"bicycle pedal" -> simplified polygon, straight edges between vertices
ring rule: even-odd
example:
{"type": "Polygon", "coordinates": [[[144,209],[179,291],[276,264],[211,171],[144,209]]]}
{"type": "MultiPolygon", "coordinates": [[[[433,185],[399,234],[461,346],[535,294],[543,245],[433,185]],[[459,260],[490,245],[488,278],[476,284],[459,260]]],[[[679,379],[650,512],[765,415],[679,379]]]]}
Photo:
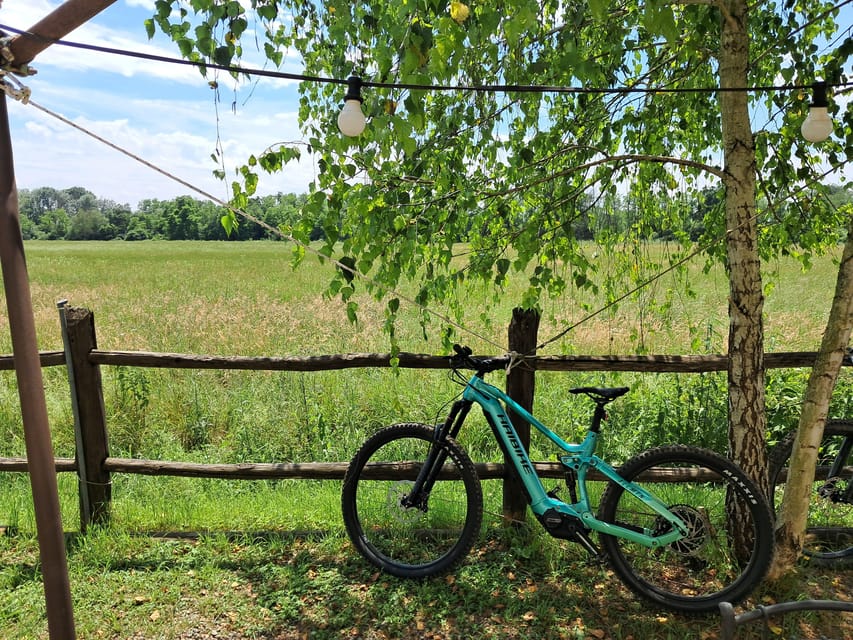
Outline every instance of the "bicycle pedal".
{"type": "Polygon", "coordinates": [[[606,567],[609,563],[608,558],[606,554],[602,553],[595,554],[589,553],[584,561],[588,566],[602,567],[606,567]]]}
{"type": "Polygon", "coordinates": [[[547,495],[553,499],[558,499],[558,494],[560,490],[560,486],[558,486],[545,493],[547,495]]]}

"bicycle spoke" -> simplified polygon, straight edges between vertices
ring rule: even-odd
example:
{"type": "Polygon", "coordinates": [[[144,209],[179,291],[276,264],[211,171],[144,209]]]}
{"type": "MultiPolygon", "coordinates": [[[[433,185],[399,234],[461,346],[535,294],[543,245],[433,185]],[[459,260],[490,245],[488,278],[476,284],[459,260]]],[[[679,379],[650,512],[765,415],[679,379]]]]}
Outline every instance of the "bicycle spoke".
{"type": "MultiPolygon", "coordinates": [[[[829,420],[826,425],[818,453],[816,476],[809,502],[806,533],[803,551],[806,556],[817,562],[846,563],[853,562],[853,420],[829,420]]],[[[779,509],[783,499],[789,461],[796,434],[792,433],[775,446],[770,457],[772,491],[771,498],[775,509],[779,509]]]]}
{"type": "MultiPolygon", "coordinates": [[[[721,475],[717,459],[707,452],[686,447],[666,447],[643,454],[623,467],[622,476],[639,484],[669,506],[670,511],[684,522],[688,533],[685,537],[662,547],[650,549],[642,544],[611,536],[602,537],[615,571],[636,592],[668,607],[691,612],[712,610],[724,599],[735,601],[747,593],[761,578],[769,563],[772,533],[769,510],[762,504],[753,504],[744,488],[748,480],[721,475]],[[718,481],[690,480],[663,483],[643,480],[649,471],[682,473],[683,477],[717,477],[718,481]]],[[[641,500],[616,485],[611,485],[602,500],[601,519],[658,536],[671,532],[672,526],[668,520],[651,511],[641,500]]]]}
{"type": "Polygon", "coordinates": [[[429,575],[445,570],[467,553],[479,531],[482,506],[482,496],[472,463],[452,441],[445,444],[446,458],[436,481],[421,494],[415,494],[415,481],[430,450],[434,431],[424,425],[400,425],[384,430],[367,442],[354,459],[346,478],[342,502],[347,530],[353,543],[371,562],[393,574],[411,577],[429,575]],[[388,474],[387,469],[404,470],[406,478],[399,480],[399,474],[388,474]]]}

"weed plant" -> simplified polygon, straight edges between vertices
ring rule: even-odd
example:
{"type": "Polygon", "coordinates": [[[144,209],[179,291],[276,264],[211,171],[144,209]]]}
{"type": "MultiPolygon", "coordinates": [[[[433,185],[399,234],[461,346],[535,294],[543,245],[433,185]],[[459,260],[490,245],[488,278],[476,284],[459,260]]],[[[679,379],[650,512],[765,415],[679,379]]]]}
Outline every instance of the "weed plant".
{"type": "MultiPolygon", "coordinates": [[[[342,302],[322,295],[333,266],[314,263],[291,270],[290,248],[284,243],[189,243],[174,242],[106,243],[32,242],[27,247],[40,349],[62,349],[55,300],[62,298],[93,310],[100,349],[252,355],[295,355],[388,350],[383,307],[356,285],[360,321],[349,323],[342,302]]],[[[273,462],[346,461],[370,433],[399,420],[433,423],[442,419],[448,403],[459,391],[445,371],[362,369],[309,373],[185,370],[102,367],[111,456],[217,462],[273,462]]],[[[726,374],[538,373],[534,413],[567,439],[581,438],[590,417],[591,405],[566,391],[578,385],[630,385],[631,392],[612,405],[603,434],[602,454],[617,462],[651,446],[679,441],[726,452],[726,374]]],[[[722,352],[726,316],[724,275],[697,265],[676,278],[690,280],[691,296],[667,295],[666,316],[653,323],[642,309],[652,308],[648,300],[626,302],[582,324],[544,352],[595,354],[644,351],[668,353],[722,352]],[[643,315],[643,345],[636,344],[638,316],[643,315]]],[[[826,256],[805,275],[794,261],[773,264],[771,293],[767,300],[767,343],[788,350],[816,349],[831,298],[835,264],[826,256]]],[[[769,370],[767,379],[768,439],[772,443],[795,426],[807,374],[806,370],[769,370]]],[[[500,300],[479,286],[460,293],[471,311],[462,323],[499,345],[505,343],[504,326],[522,283],[518,278],[500,300]]],[[[64,367],[50,367],[43,372],[56,454],[69,457],[74,453],[73,422],[64,367]]],[[[0,455],[19,456],[25,452],[13,372],[0,372],[0,455]]],[[[566,299],[545,301],[540,338],[548,337],[602,303],[575,290],[566,299]]],[[[404,351],[441,353],[437,323],[424,335],[418,309],[399,314],[397,337],[404,351]]],[[[485,421],[473,414],[461,439],[476,460],[496,460],[500,457],[485,421]]],[[[853,377],[843,372],[831,415],[845,415],[853,401],[853,377]]],[[[553,460],[554,451],[533,437],[533,458],[553,460]]],[[[478,353],[496,353],[496,348],[460,334],[478,353]]],[[[503,386],[500,372],[489,379],[503,386]]],[[[115,479],[131,488],[135,481],[115,479]]]]}
{"type": "MultiPolygon", "coordinates": [[[[338,481],[231,481],[114,474],[111,527],[72,538],[69,556],[82,638],[177,638],[189,628],[239,629],[240,637],[370,637],[707,638],[708,623],[651,615],[598,566],[565,564],[583,560],[576,549],[527,531],[510,540],[500,524],[500,482],[485,481],[487,518],[482,543],[457,574],[415,584],[384,579],[354,557],[341,532],[338,481]],[[151,538],[156,532],[208,532],[200,539],[151,538]]],[[[62,350],[56,301],[63,298],[94,311],[100,349],[228,355],[307,355],[388,350],[384,308],[355,283],[360,321],[350,324],[341,301],[322,295],[333,266],[311,262],[292,272],[286,243],[90,243],[32,242],[27,249],[40,350],[62,350]]],[[[346,462],[371,432],[396,421],[437,422],[459,390],[444,371],[363,369],[311,373],[178,370],[102,366],[111,456],[206,462],[346,462]]],[[[632,391],[612,404],[603,431],[602,456],[617,463],[649,446],[682,441],[726,452],[726,374],[541,373],[537,374],[534,414],[568,440],[580,438],[590,418],[591,404],[567,391],[579,385],[629,385],[632,391]]],[[[653,318],[649,300],[630,300],[580,325],[542,354],[719,353],[725,350],[727,284],[723,272],[696,267],[678,276],[691,282],[691,296],[669,295],[665,314],[653,318]]],[[[29,485],[26,474],[0,473],[0,522],[18,534],[0,539],[0,637],[44,638],[44,623],[29,485]]],[[[834,289],[835,266],[828,256],[805,275],[794,262],[777,263],[767,307],[767,350],[816,350],[834,289]]],[[[796,426],[807,373],[802,370],[768,371],[767,401],[770,444],[796,426]]],[[[462,323],[502,345],[512,303],[523,284],[519,279],[499,301],[476,286],[460,294],[470,309],[462,323]]],[[[54,366],[43,373],[56,455],[74,456],[73,420],[64,368],[54,366]]],[[[25,449],[13,372],[0,372],[0,456],[22,456],[25,449]]],[[[548,338],[602,305],[586,292],[572,291],[565,299],[544,301],[540,339],[548,338]]],[[[442,350],[438,321],[424,333],[419,310],[400,310],[397,335],[402,350],[436,354],[442,350]]],[[[850,592],[849,579],[806,573],[803,579],[763,596],[769,599],[850,592]]],[[[501,459],[483,418],[472,414],[460,439],[476,461],[501,459]]],[[[71,474],[58,474],[63,522],[72,531],[78,522],[76,480],[71,474]]],[[[853,375],[843,371],[830,415],[853,415],[853,375]]],[[[555,451],[534,435],[532,458],[552,461],[555,451]]],[[[498,348],[465,335],[456,336],[479,353],[498,353],[498,348]]],[[[824,617],[809,614],[804,624],[826,629],[824,617]]],[[[0,332],[0,352],[11,353],[8,331],[0,332]]],[[[501,372],[489,380],[502,387],[501,372]]]]}

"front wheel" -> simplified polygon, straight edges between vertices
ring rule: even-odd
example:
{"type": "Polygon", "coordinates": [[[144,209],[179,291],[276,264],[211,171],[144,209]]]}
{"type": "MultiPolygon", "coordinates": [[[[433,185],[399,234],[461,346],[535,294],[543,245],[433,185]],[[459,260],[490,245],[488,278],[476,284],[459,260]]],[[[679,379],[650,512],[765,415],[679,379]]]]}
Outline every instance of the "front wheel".
{"type": "Polygon", "coordinates": [[[365,442],[351,461],[344,479],[342,498],[342,512],[347,533],[354,546],[369,561],[384,571],[396,576],[410,578],[430,576],[448,570],[469,552],[479,533],[482,517],[483,501],[481,487],[473,463],[456,442],[449,438],[438,444],[434,443],[434,427],[410,423],[391,426],[378,432],[365,442]],[[433,445],[437,446],[445,460],[430,492],[412,496],[414,482],[433,445]]]}
{"type": "MultiPolygon", "coordinates": [[[[763,579],[772,558],[773,536],[771,511],[755,484],[732,462],[710,451],[689,446],[667,446],[646,451],[625,463],[619,471],[624,479],[635,483],[658,498],[687,525],[689,535],[668,545],[653,549],[612,535],[602,535],[602,543],[610,558],[613,570],[627,586],[639,595],[669,609],[687,613],[715,612],[721,602],[736,603],[742,599],[763,579]]],[[[671,525],[634,495],[611,481],[603,495],[598,516],[601,520],[652,535],[659,535],[670,531],[671,525]]]]}

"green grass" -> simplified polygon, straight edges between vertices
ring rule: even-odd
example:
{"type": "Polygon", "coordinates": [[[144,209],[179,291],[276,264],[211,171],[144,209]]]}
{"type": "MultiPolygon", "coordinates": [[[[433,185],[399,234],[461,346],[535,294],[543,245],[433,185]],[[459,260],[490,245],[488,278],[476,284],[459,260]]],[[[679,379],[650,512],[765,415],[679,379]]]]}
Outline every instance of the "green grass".
{"type": "MultiPolygon", "coordinates": [[[[693,620],[652,611],[637,602],[601,567],[586,565],[578,550],[533,533],[508,540],[506,533],[489,533],[458,573],[416,583],[379,577],[352,552],[341,531],[338,482],[229,481],[114,475],[112,527],[79,537],[75,478],[60,473],[59,480],[77,622],[80,638],[190,638],[189,629],[226,631],[245,638],[466,638],[713,638],[720,625],[715,617],[693,620]],[[208,532],[199,539],[153,537],[155,532],[208,532]]],[[[348,323],[343,304],[322,295],[331,267],[309,258],[296,272],[290,269],[290,249],[285,243],[85,243],[33,242],[26,245],[40,350],[62,349],[56,301],[63,298],[94,311],[100,349],[233,355],[305,355],[388,350],[382,305],[358,291],[359,324],[348,323]]],[[[392,422],[434,422],[457,389],[441,371],[351,370],[313,373],[164,370],[104,367],[103,374],[112,455],[207,462],[348,460],[367,435],[392,422]]],[[[632,392],[614,404],[604,434],[604,456],[618,461],[650,445],[678,441],[725,449],[725,375],[546,374],[537,376],[536,414],[567,436],[579,435],[590,407],[565,393],[568,387],[583,384],[630,384],[632,392]]],[[[666,312],[658,311],[647,292],[577,327],[544,353],[713,353],[725,350],[727,282],[721,268],[704,275],[699,264],[684,274],[695,295],[678,295],[672,277],[655,283],[656,297],[670,299],[666,312]]],[[[24,474],[1,474],[0,479],[0,525],[14,525],[14,536],[0,536],[0,637],[31,639],[47,637],[29,482],[24,474]]],[[[826,256],[805,274],[793,260],[773,263],[767,307],[767,350],[816,350],[833,292],[836,265],[826,256]]],[[[836,597],[853,592],[849,573],[836,575],[805,567],[787,582],[759,591],[749,605],[803,597],[836,597]]],[[[523,284],[515,281],[508,296],[496,303],[487,291],[467,290],[463,325],[503,345],[514,297],[523,284]]],[[[771,439],[795,426],[805,379],[802,371],[773,371],[767,386],[771,439]]],[[[61,457],[74,454],[73,424],[64,369],[43,370],[55,450],[61,457]]],[[[0,371],[0,455],[23,455],[24,446],[13,373],[0,371]]],[[[598,308],[601,302],[574,290],[566,299],[546,301],[539,337],[544,340],[598,308]]],[[[793,614],[784,621],[782,637],[850,637],[838,614],[793,614]]],[[[402,308],[397,336],[404,351],[440,353],[439,322],[424,338],[417,310],[402,308]]],[[[477,460],[497,459],[497,450],[481,417],[467,425],[461,441],[477,460]]],[[[833,409],[834,415],[852,414],[853,385],[845,372],[833,409]]],[[[460,334],[478,352],[495,353],[496,347],[460,334]]],[[[534,458],[551,459],[553,451],[534,440],[534,458]]],[[[0,352],[11,352],[7,329],[0,333],[0,352]]]]}
{"type": "MultiPolygon", "coordinates": [[[[578,551],[532,533],[512,535],[496,530],[482,540],[469,559],[451,575],[417,581],[400,580],[380,575],[353,554],[343,537],[332,532],[316,538],[282,535],[215,534],[194,538],[160,538],[109,529],[71,538],[67,547],[78,638],[332,638],[610,638],[616,640],[659,638],[716,638],[720,629],[718,616],[690,618],[650,609],[628,593],[604,567],[588,564],[578,551]]],[[[0,636],[22,640],[45,638],[43,597],[37,567],[37,548],[32,538],[0,539],[0,636]]],[[[746,606],[811,596],[836,598],[850,596],[850,577],[802,571],[794,580],[758,591],[746,606]]],[[[841,614],[795,613],[773,622],[781,638],[850,637],[851,626],[841,614]]],[[[762,638],[761,623],[745,628],[738,638],[762,638]]]]}

